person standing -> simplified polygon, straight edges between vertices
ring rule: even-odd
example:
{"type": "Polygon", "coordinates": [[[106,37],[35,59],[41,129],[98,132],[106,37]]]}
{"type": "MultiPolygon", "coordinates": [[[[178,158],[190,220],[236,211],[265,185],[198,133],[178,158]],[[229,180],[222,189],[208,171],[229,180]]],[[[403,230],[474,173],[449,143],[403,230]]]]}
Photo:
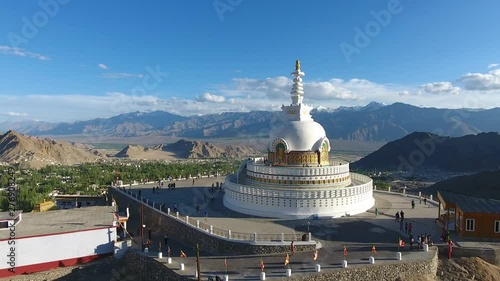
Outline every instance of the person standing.
{"type": "Polygon", "coordinates": [[[296,248],[293,241],[292,241],[290,245],[290,249],[291,255],[293,255],[295,251],[296,248]]]}
{"type": "Polygon", "coordinates": [[[405,222],[405,233],[408,233],[408,222],[405,222]]]}
{"type": "Polygon", "coordinates": [[[408,231],[411,232],[412,232],[412,223],[409,223],[408,227],[408,231]]]}
{"type": "Polygon", "coordinates": [[[400,211],[400,216],[402,222],[404,219],[404,214],[403,210],[400,211]]]}
{"type": "Polygon", "coordinates": [[[152,240],[152,231],[150,227],[148,230],[148,236],[149,240],[152,240]]]}

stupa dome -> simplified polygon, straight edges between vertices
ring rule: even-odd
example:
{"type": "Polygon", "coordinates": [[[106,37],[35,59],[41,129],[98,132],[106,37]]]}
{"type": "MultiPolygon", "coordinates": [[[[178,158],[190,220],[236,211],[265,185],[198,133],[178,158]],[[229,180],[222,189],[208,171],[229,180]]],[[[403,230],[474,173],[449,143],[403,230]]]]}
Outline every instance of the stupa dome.
{"type": "Polygon", "coordinates": [[[277,124],[271,129],[270,136],[270,145],[269,150],[274,151],[276,143],[282,141],[285,143],[287,152],[294,151],[310,151],[312,152],[321,150],[322,143],[326,141],[329,145],[324,128],[318,123],[312,120],[302,121],[290,121],[286,120],[277,124]]]}

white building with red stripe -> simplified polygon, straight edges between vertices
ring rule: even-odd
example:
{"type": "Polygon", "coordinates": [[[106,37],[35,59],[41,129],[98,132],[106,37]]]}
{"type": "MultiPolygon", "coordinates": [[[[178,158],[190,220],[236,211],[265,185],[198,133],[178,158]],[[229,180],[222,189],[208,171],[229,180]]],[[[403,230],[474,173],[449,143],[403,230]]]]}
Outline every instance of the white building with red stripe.
{"type": "Polygon", "coordinates": [[[95,206],[91,207],[35,213],[26,213],[16,212],[12,214],[6,212],[0,214],[0,278],[22,274],[42,271],[63,266],[69,266],[94,260],[100,257],[113,255],[117,238],[117,217],[115,213],[115,207],[107,206],[95,206]]]}

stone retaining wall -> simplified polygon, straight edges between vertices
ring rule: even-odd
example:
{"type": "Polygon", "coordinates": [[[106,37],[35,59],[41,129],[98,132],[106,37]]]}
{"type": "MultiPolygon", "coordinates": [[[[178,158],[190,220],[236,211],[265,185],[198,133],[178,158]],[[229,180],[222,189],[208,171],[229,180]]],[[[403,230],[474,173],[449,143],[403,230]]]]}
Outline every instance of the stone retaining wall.
{"type": "Polygon", "coordinates": [[[340,281],[385,281],[408,280],[417,276],[423,278],[428,277],[431,281],[436,275],[438,264],[438,252],[434,246],[433,249],[428,249],[435,252],[431,260],[415,262],[407,262],[403,261],[398,263],[376,265],[367,265],[363,267],[349,268],[323,273],[317,273],[302,277],[296,277],[290,280],[299,281],[329,281],[333,280],[340,281]]]}
{"type": "MultiPolygon", "coordinates": [[[[426,278],[427,277],[431,280],[436,276],[438,261],[437,249],[435,248],[429,250],[434,252],[432,259],[418,262],[401,262],[389,264],[384,264],[366,265],[362,267],[346,268],[327,272],[317,273],[312,273],[307,276],[293,276],[288,278],[288,280],[299,281],[329,281],[333,280],[340,281],[391,281],[408,280],[414,277],[426,278]]],[[[178,281],[182,281],[193,280],[187,277],[179,275],[161,263],[155,260],[133,250],[129,250],[125,255],[125,260],[128,268],[145,281],[161,280],[178,281]]]]}
{"type": "MultiPolygon", "coordinates": [[[[277,243],[280,245],[262,245],[262,240],[256,244],[252,242],[246,242],[229,240],[218,237],[189,226],[175,218],[163,214],[144,203],[144,223],[147,229],[151,228],[154,232],[158,231],[167,234],[174,239],[182,241],[189,244],[199,244],[202,250],[212,253],[218,253],[226,255],[257,254],[286,253],[289,249],[288,243],[277,243]]],[[[141,207],[141,203],[120,191],[110,187],[109,194],[113,196],[117,202],[119,207],[129,206],[130,215],[129,220],[139,220],[141,216],[140,211],[141,207]]],[[[313,251],[316,247],[315,243],[306,245],[301,245],[297,241],[296,246],[297,251],[313,251]]]]}
{"type": "Polygon", "coordinates": [[[125,262],[127,266],[127,270],[131,271],[143,281],[162,281],[160,280],[169,281],[188,281],[192,279],[179,275],[161,263],[152,258],[146,256],[136,252],[133,250],[129,250],[125,255],[125,262]]]}
{"type": "MultiPolygon", "coordinates": [[[[477,257],[481,258],[487,262],[496,265],[500,265],[500,251],[489,248],[475,248],[457,247],[453,247],[452,258],[469,257],[477,257]]],[[[439,254],[443,257],[447,257],[448,253],[448,246],[443,246],[439,248],[439,254]]]]}

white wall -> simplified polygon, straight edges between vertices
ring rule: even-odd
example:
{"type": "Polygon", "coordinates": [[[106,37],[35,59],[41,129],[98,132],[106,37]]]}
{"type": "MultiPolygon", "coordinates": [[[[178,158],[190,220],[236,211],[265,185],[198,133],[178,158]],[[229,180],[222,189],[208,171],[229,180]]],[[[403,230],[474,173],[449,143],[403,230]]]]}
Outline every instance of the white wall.
{"type": "Polygon", "coordinates": [[[110,253],[114,253],[114,243],[111,241],[116,241],[116,227],[108,228],[54,235],[15,239],[15,245],[8,245],[8,240],[0,241],[0,269],[11,268],[7,263],[8,259],[7,254],[10,253],[10,247],[15,246],[16,254],[16,267],[27,265],[43,263],[51,261],[63,260],[100,254],[110,253]]]}

